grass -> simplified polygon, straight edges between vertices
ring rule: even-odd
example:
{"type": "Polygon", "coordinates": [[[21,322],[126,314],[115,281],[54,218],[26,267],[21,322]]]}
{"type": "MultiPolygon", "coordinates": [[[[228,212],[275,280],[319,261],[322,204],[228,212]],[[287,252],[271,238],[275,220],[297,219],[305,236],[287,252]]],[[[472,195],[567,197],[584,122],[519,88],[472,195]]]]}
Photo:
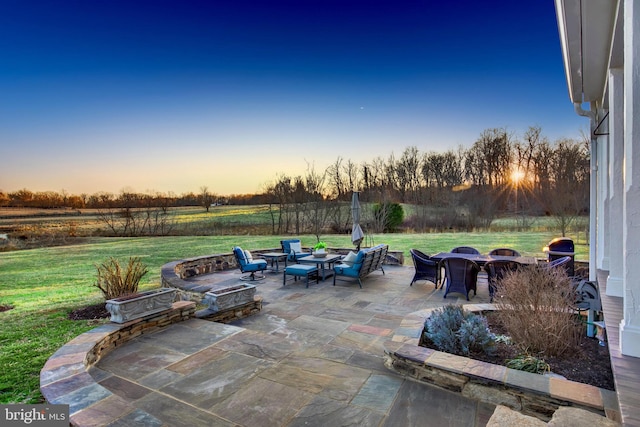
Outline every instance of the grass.
{"type": "MultiPolygon", "coordinates": [[[[160,267],[170,261],[209,254],[229,252],[235,244],[247,249],[279,248],[280,236],[244,236],[229,236],[118,238],[96,238],[87,244],[53,247],[0,253],[0,305],[13,305],[13,309],[0,313],[0,388],[0,403],[39,403],[43,401],[39,389],[39,372],[49,356],[65,343],[78,335],[95,327],[98,321],[71,321],[66,318],[72,310],[103,301],[101,293],[93,284],[96,279],[96,265],[111,257],[124,260],[137,255],[149,269],[149,273],[141,280],[140,291],[158,287],[160,282],[160,267]]],[[[543,257],[542,249],[555,235],[549,232],[451,233],[373,235],[369,243],[388,243],[391,250],[404,251],[406,265],[410,265],[409,248],[417,248],[429,254],[447,250],[460,245],[471,245],[485,253],[496,247],[512,247],[527,255],[543,257]]],[[[352,248],[349,235],[322,235],[322,239],[330,247],[352,248]]],[[[588,260],[588,247],[578,243],[576,259],[588,260]]],[[[300,236],[304,246],[311,246],[317,242],[314,236],[300,236]]]]}

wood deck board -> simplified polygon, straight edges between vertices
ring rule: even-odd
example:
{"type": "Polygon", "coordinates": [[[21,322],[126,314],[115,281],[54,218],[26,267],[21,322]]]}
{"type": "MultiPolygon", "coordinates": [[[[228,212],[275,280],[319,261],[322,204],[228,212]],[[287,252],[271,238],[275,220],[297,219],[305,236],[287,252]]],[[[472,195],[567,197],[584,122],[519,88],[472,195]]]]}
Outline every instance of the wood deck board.
{"type": "Polygon", "coordinates": [[[619,338],[619,327],[623,314],[623,298],[606,295],[606,284],[608,275],[608,271],[598,271],[598,281],[605,320],[607,338],[619,407],[624,425],[640,426],[640,358],[622,355],[620,351],[619,338]]]}

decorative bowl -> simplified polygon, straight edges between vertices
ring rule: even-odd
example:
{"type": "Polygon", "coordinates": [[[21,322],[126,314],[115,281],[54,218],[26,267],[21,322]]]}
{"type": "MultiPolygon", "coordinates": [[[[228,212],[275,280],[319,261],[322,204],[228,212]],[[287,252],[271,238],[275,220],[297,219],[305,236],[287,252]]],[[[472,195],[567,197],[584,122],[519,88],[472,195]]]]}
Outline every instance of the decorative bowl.
{"type": "Polygon", "coordinates": [[[314,252],[313,255],[314,257],[319,258],[323,258],[327,256],[327,252],[323,252],[317,253],[319,252],[314,252]]]}

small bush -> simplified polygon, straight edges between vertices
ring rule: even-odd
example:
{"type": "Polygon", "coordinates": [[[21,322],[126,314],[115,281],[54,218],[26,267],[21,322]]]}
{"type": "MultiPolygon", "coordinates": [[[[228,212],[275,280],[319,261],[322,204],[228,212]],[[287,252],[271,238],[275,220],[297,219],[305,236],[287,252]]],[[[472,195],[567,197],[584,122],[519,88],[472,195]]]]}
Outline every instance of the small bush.
{"type": "Polygon", "coordinates": [[[404,208],[398,203],[389,203],[387,202],[382,204],[378,203],[373,206],[373,213],[376,224],[376,228],[381,228],[381,232],[392,232],[398,229],[398,228],[402,223],[404,219],[404,208]]]}
{"type": "Polygon", "coordinates": [[[570,308],[574,305],[576,295],[570,279],[563,269],[550,269],[542,266],[532,265],[507,274],[497,285],[495,303],[498,309],[496,312],[514,343],[524,351],[529,351],[535,354],[542,354],[546,357],[570,354],[579,346],[584,331],[579,318],[570,308]]]}
{"type": "Polygon", "coordinates": [[[506,360],[506,367],[532,373],[543,374],[550,371],[550,366],[544,360],[526,353],[518,356],[513,359],[506,360]]]}
{"type": "Polygon", "coordinates": [[[489,331],[486,318],[463,310],[462,306],[456,305],[448,305],[441,309],[435,310],[425,322],[425,337],[432,341],[439,350],[450,353],[466,356],[473,352],[482,352],[486,354],[492,354],[495,349],[495,336],[489,331]]]}
{"type": "Polygon", "coordinates": [[[140,258],[136,257],[130,257],[127,266],[123,269],[117,259],[112,257],[107,261],[100,265],[96,265],[97,273],[97,282],[93,285],[101,290],[106,301],[107,300],[136,293],[141,279],[148,271],[147,267],[141,262],[140,258]]]}

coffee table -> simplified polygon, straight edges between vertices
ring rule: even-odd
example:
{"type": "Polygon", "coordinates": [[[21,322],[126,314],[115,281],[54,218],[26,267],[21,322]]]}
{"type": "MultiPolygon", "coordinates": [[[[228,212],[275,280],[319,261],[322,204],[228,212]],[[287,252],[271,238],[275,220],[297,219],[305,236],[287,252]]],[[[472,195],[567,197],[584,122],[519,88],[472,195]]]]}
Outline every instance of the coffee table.
{"type": "Polygon", "coordinates": [[[267,252],[260,255],[269,262],[271,266],[271,271],[275,273],[279,272],[279,261],[284,260],[284,265],[286,269],[287,265],[287,254],[282,252],[267,252]],[[275,261],[275,270],[273,267],[275,261]]]}
{"type": "Polygon", "coordinates": [[[323,282],[327,277],[333,276],[333,272],[332,265],[342,259],[343,257],[342,255],[334,254],[328,254],[324,257],[316,257],[312,255],[300,258],[296,261],[299,263],[310,263],[318,265],[323,282]],[[325,268],[326,265],[329,268],[325,268]]]}

